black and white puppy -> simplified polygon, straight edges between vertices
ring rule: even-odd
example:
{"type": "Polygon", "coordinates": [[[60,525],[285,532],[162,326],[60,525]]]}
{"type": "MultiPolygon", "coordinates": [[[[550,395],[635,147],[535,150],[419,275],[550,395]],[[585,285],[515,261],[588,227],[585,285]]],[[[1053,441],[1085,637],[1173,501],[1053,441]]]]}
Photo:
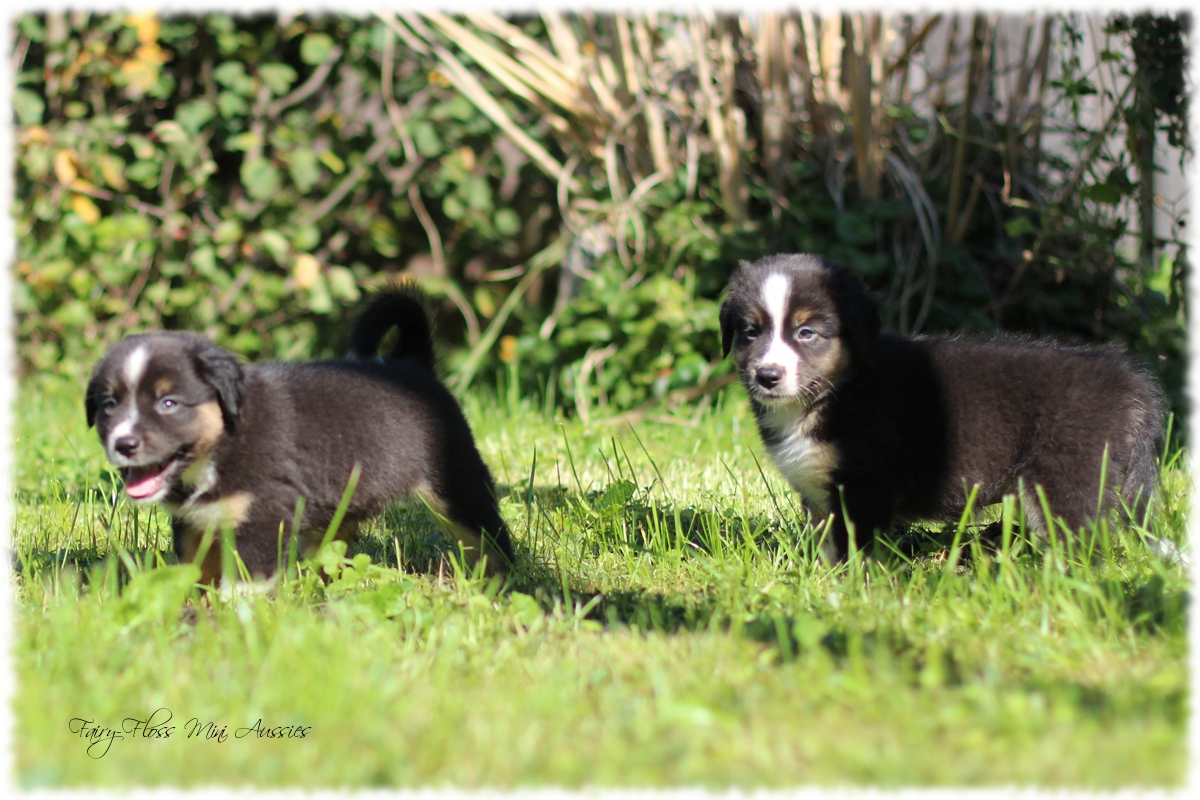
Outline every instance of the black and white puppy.
{"type": "Polygon", "coordinates": [[[1164,441],[1164,398],[1156,382],[1114,347],[1079,347],[1019,338],[904,337],[882,332],[878,303],[855,274],[818,256],[785,253],[742,264],[733,276],[719,316],[725,355],[732,350],[769,456],[816,517],[833,519],[826,538],[826,556],[840,562],[849,555],[849,523],[859,548],[868,550],[876,533],[900,519],[958,520],[973,486],[978,486],[976,509],[1019,493],[1029,526],[1043,536],[1048,530],[1035,489],[1041,486],[1052,512],[1074,530],[1121,501],[1140,520],[1151,494],[1164,441]]]}
{"type": "MultiPolygon", "coordinates": [[[[403,290],[378,294],[352,328],[349,360],[244,365],[233,354],[198,335],[170,331],[132,335],[113,346],[95,368],[85,393],[88,426],[95,425],[110,462],[121,470],[128,496],[138,503],[160,502],[171,512],[175,551],[182,562],[195,559],[206,531],[232,526],[238,553],[252,575],[269,577],[279,565],[281,523],[287,547],[299,498],[304,497],[299,546],[311,545],[329,526],[356,464],[362,468],[338,537],[350,537],[359,520],[378,514],[391,499],[416,494],[448,522],[471,558],[485,556],[489,573],[505,572],[514,557],[509,532],[499,512],[493,483],[457,402],[436,376],[430,325],[420,298],[403,290]],[[376,355],[382,340],[392,327],[398,328],[398,341],[384,359],[376,355]]],[[[211,546],[201,566],[203,583],[216,583],[221,573],[220,546],[211,546]]]]}

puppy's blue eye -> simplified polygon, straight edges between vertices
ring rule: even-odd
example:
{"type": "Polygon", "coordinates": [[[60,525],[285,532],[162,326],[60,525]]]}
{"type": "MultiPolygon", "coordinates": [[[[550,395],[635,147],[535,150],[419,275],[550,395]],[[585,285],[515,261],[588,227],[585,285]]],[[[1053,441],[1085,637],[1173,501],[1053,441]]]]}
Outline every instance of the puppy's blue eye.
{"type": "Polygon", "coordinates": [[[163,413],[171,413],[175,411],[180,407],[180,403],[176,398],[168,396],[160,399],[158,403],[159,411],[163,413]]]}
{"type": "Polygon", "coordinates": [[[106,411],[110,411],[116,407],[118,403],[115,397],[110,396],[103,398],[101,405],[102,409],[106,411]]]}
{"type": "Polygon", "coordinates": [[[803,341],[811,340],[817,336],[816,331],[810,328],[802,328],[797,331],[796,336],[797,339],[803,341]]]}

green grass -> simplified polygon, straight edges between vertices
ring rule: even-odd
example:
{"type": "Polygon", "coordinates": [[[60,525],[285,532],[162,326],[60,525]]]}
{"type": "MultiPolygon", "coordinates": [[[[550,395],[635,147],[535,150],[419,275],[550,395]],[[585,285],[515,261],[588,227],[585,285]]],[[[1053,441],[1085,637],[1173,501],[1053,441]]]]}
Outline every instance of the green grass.
{"type": "MultiPolygon", "coordinates": [[[[16,633],[15,756],[23,787],[147,785],[569,787],[876,785],[1029,785],[1098,788],[1182,785],[1187,762],[1186,570],[1156,558],[1143,542],[1146,531],[1107,524],[1081,543],[1048,551],[1022,540],[994,559],[950,531],[920,532],[917,558],[887,556],[834,571],[812,561],[812,530],[794,495],[765,463],[743,395],[734,389],[715,403],[628,425],[555,420],[516,397],[473,394],[464,405],[502,492],[502,509],[517,538],[523,564],[506,587],[461,574],[445,556],[449,546],[422,508],[397,507],[372,524],[348,555],[326,551],[326,581],[309,565],[283,582],[275,596],[227,594],[197,603],[189,567],[173,564],[164,514],[127,505],[84,419],[80,386],[22,386],[16,417],[15,480],[16,633]],[[72,718],[110,728],[169,709],[169,738],[127,736],[93,759],[72,718]],[[263,727],[304,726],[304,738],[236,736],[260,719],[263,727]],[[226,738],[188,737],[189,729],[210,721],[226,738]]],[[[1162,499],[1152,533],[1183,544],[1189,482],[1179,451],[1164,465],[1162,499]]]]}

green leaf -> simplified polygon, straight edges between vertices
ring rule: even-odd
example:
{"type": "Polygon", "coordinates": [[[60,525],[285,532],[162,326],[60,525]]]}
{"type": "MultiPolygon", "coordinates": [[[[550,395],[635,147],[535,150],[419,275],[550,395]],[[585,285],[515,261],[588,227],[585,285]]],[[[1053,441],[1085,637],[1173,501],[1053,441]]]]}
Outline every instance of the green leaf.
{"type": "Polygon", "coordinates": [[[353,274],[348,268],[341,266],[332,266],[327,271],[327,277],[329,284],[329,291],[333,298],[349,302],[358,301],[360,293],[353,274]]]}
{"type": "Polygon", "coordinates": [[[1119,202],[1125,195],[1125,190],[1115,184],[1109,183],[1099,183],[1086,187],[1082,192],[1083,197],[1098,203],[1110,205],[1114,205],[1119,202]]]}
{"type": "Polygon", "coordinates": [[[527,627],[543,618],[542,608],[532,596],[518,592],[512,592],[509,596],[509,611],[516,622],[527,627]]]}
{"type": "Polygon", "coordinates": [[[324,62],[332,52],[335,45],[333,40],[329,35],[322,33],[311,33],[306,35],[301,44],[300,55],[302,61],[311,66],[315,66],[324,62]]]}
{"type": "Polygon", "coordinates": [[[189,135],[179,123],[173,120],[164,120],[159,122],[154,126],[153,131],[161,141],[169,145],[181,145],[189,143],[190,139],[189,135]]]}
{"type": "Polygon", "coordinates": [[[455,195],[449,195],[443,201],[442,208],[443,212],[449,219],[457,221],[463,217],[466,211],[466,207],[462,201],[455,195]]]}
{"type": "Polygon", "coordinates": [[[160,173],[160,165],[158,162],[145,160],[135,162],[128,167],[125,172],[125,177],[129,180],[147,187],[152,187],[157,183],[160,173]]]}
{"type": "Polygon", "coordinates": [[[70,299],[51,314],[52,319],[66,327],[82,329],[89,324],[94,323],[95,317],[90,305],[82,300],[76,299],[70,299]]]}
{"type": "Polygon", "coordinates": [[[631,481],[622,479],[610,484],[595,503],[596,510],[610,512],[622,509],[633,497],[636,492],[636,485],[631,481]]]}
{"type": "Polygon", "coordinates": [[[607,321],[592,317],[581,321],[573,327],[564,331],[564,344],[585,343],[602,343],[611,341],[613,334],[612,328],[607,321]]]}
{"type": "Polygon", "coordinates": [[[74,261],[70,259],[56,259],[48,261],[43,264],[35,271],[34,275],[40,282],[55,283],[61,283],[72,271],[75,265],[74,261]]]}
{"type": "Polygon", "coordinates": [[[502,208],[497,210],[494,216],[493,223],[498,234],[505,237],[510,237],[514,236],[520,232],[521,224],[520,218],[516,211],[510,208],[502,208]]]}
{"type": "Polygon", "coordinates": [[[213,241],[219,244],[226,244],[238,241],[242,235],[242,226],[237,220],[231,219],[220,221],[213,233],[213,241]]]}
{"type": "Polygon", "coordinates": [[[195,135],[210,121],[216,116],[217,110],[213,103],[203,100],[195,100],[181,105],[176,109],[175,120],[181,127],[189,133],[195,135]]]}
{"type": "Polygon", "coordinates": [[[432,123],[424,120],[415,124],[412,128],[413,141],[419,153],[426,158],[432,159],[438,157],[442,151],[442,143],[432,123]]]}
{"type": "Polygon", "coordinates": [[[258,200],[267,199],[278,191],[280,184],[280,178],[278,170],[268,161],[262,157],[245,160],[240,171],[241,180],[251,198],[258,200]]]}
{"type": "Polygon", "coordinates": [[[18,88],[13,91],[13,106],[21,125],[31,126],[42,123],[45,106],[42,96],[35,92],[22,88],[18,88]]]}
{"type": "Polygon", "coordinates": [[[288,258],[289,249],[287,240],[282,234],[275,230],[264,230],[259,235],[259,239],[263,247],[269,252],[276,263],[282,266],[288,258]]]}
{"type": "Polygon", "coordinates": [[[199,275],[211,279],[215,274],[217,270],[216,265],[216,255],[213,247],[209,245],[204,245],[193,251],[190,261],[192,267],[199,275]]]}
{"type": "Polygon", "coordinates": [[[168,303],[178,309],[182,309],[189,308],[195,304],[198,298],[198,294],[195,288],[191,287],[183,287],[175,289],[171,289],[168,294],[168,303]]]}
{"type": "Polygon", "coordinates": [[[217,107],[222,116],[227,119],[243,115],[249,111],[249,106],[241,96],[235,93],[228,91],[223,91],[218,93],[217,102],[217,107]]]}
{"type": "Polygon", "coordinates": [[[1007,236],[1014,238],[1029,234],[1036,234],[1038,230],[1034,223],[1031,221],[1027,215],[1022,214],[1012,218],[1005,222],[1004,226],[1007,236]]]}
{"type": "Polygon", "coordinates": [[[325,275],[322,274],[317,277],[316,283],[309,289],[307,296],[307,307],[312,311],[319,314],[327,314],[332,311],[333,306],[328,284],[325,275]]]}
{"type": "Polygon", "coordinates": [[[213,77],[216,82],[238,94],[247,95],[253,88],[252,81],[241,63],[237,61],[227,61],[213,69],[213,77]]]}
{"type": "Polygon", "coordinates": [[[229,149],[242,152],[247,152],[257,147],[260,147],[262,143],[262,136],[254,132],[247,131],[239,134],[231,138],[229,142],[229,149]]]}
{"type": "Polygon", "coordinates": [[[308,252],[315,248],[320,241],[320,231],[318,227],[313,225],[308,225],[296,229],[293,233],[291,239],[292,247],[299,252],[308,252]]]}
{"type": "Polygon", "coordinates": [[[322,150],[318,156],[319,160],[333,172],[340,175],[345,169],[345,162],[330,150],[322,150]]]}
{"type": "Polygon", "coordinates": [[[285,95],[297,78],[297,72],[290,66],[280,63],[267,63],[259,66],[257,71],[260,78],[267,87],[277,96],[285,95]]]}
{"type": "Polygon", "coordinates": [[[874,225],[861,215],[850,211],[845,211],[837,215],[835,223],[835,233],[840,240],[848,244],[861,246],[875,243],[876,234],[874,225]]]}
{"type": "Polygon", "coordinates": [[[135,242],[145,239],[150,236],[153,228],[151,221],[143,215],[136,213],[121,212],[110,216],[103,219],[94,226],[94,234],[97,248],[101,250],[111,250],[116,249],[129,242],[135,242]]]}
{"type": "Polygon", "coordinates": [[[315,152],[311,149],[303,148],[292,151],[288,156],[288,170],[293,183],[300,192],[306,193],[317,183],[320,177],[319,161],[315,152]]]}
{"type": "Polygon", "coordinates": [[[477,211],[489,211],[492,207],[492,198],[491,189],[487,181],[481,176],[471,176],[465,184],[467,201],[470,208],[477,211]]]}
{"type": "Polygon", "coordinates": [[[163,565],[134,574],[122,592],[120,601],[115,607],[115,613],[120,621],[131,627],[147,624],[171,624],[176,622],[190,593],[201,576],[199,566],[191,563],[163,565]]]}

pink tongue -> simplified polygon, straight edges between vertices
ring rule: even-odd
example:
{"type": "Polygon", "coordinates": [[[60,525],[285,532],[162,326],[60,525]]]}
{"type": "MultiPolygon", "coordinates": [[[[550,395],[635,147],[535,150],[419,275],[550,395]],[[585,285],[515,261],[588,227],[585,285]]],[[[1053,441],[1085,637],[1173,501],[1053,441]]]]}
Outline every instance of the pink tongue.
{"type": "MultiPolygon", "coordinates": [[[[154,494],[162,489],[164,485],[161,473],[155,473],[141,479],[133,483],[126,483],[126,490],[128,495],[134,499],[140,499],[154,494]]],[[[129,475],[130,479],[134,478],[134,475],[129,475]]]]}

